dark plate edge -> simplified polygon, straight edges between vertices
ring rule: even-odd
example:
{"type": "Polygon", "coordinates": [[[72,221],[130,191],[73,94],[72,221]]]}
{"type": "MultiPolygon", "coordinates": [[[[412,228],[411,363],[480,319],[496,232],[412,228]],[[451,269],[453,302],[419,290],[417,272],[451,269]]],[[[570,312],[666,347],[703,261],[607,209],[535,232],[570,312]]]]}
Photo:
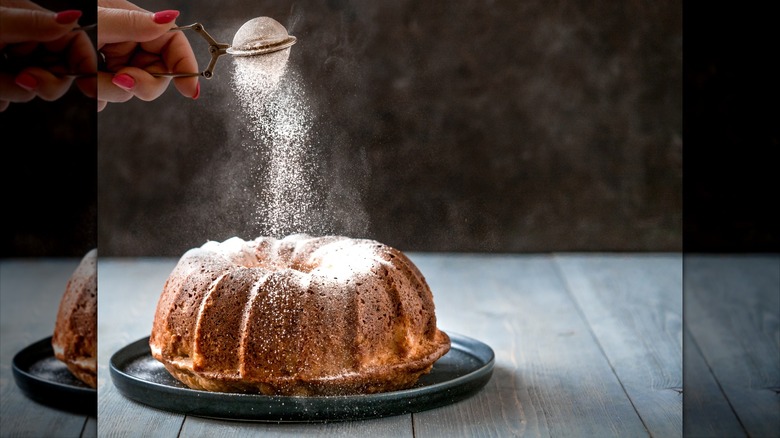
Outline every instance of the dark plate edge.
{"type": "Polygon", "coordinates": [[[477,358],[482,365],[467,374],[448,381],[413,389],[371,395],[371,408],[361,409],[355,407],[365,402],[365,395],[298,397],[268,396],[253,394],[227,394],[174,387],[144,380],[122,371],[120,364],[147,354],[148,336],[130,343],[116,351],[111,357],[109,366],[112,382],[123,396],[150,407],[180,414],[227,420],[282,423],[330,422],[376,418],[413,413],[449,405],[472,396],[488,383],[492,375],[496,356],[489,346],[475,339],[448,331],[452,342],[452,347],[477,358]],[[265,406],[271,409],[264,412],[249,413],[225,406],[225,397],[229,397],[230,402],[244,406],[250,406],[250,412],[254,412],[254,407],[265,406]],[[326,405],[328,410],[307,409],[292,411],[288,408],[300,405],[326,405]],[[176,399],[175,407],[158,398],[159,393],[176,399]],[[282,412],[278,411],[278,406],[289,406],[282,412]],[[399,399],[407,403],[402,407],[398,407],[399,399]],[[187,406],[185,400],[196,401],[187,406]],[[185,399],[182,394],[192,395],[185,399]]]}
{"type": "Polygon", "coordinates": [[[27,371],[31,363],[54,354],[51,345],[52,335],[30,344],[16,353],[12,360],[12,372],[16,385],[26,397],[38,403],[60,410],[76,414],[97,417],[97,389],[74,386],[55,381],[43,379],[27,371]]]}

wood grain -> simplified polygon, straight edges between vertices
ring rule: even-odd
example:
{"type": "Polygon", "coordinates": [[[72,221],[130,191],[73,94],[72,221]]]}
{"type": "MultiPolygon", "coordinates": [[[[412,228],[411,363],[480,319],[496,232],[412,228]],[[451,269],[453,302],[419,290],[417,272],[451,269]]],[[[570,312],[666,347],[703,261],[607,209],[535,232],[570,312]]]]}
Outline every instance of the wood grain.
{"type": "MultiPolygon", "coordinates": [[[[748,435],[758,437],[776,437],[780,435],[780,348],[780,255],[689,255],[685,261],[685,320],[694,341],[748,435]]],[[[711,413],[701,413],[712,422],[711,413]]]]}
{"type": "Polygon", "coordinates": [[[651,435],[663,437],[678,437],[682,434],[682,257],[678,255],[564,255],[554,258],[572,295],[609,362],[651,435]]]}
{"type": "Polygon", "coordinates": [[[284,423],[280,424],[214,420],[194,417],[187,417],[180,436],[196,438],[200,437],[205,438],[220,436],[235,438],[245,438],[261,436],[266,437],[300,437],[304,436],[331,437],[413,437],[410,414],[384,418],[356,421],[320,423],[284,423]]]}
{"type": "Polygon", "coordinates": [[[550,258],[545,256],[475,255],[433,255],[414,254],[413,258],[427,278],[433,290],[440,327],[484,341],[496,351],[496,371],[485,389],[474,397],[451,406],[414,414],[415,433],[424,436],[646,436],[647,432],[563,283],[550,258]]]}
{"type": "Polygon", "coordinates": [[[746,434],[713,374],[702,356],[699,348],[691,337],[689,332],[685,329],[684,338],[683,432],[685,437],[714,437],[718,436],[735,437],[746,436],[746,434]]]}
{"type": "Polygon", "coordinates": [[[99,337],[98,406],[98,435],[116,437],[173,437],[177,436],[184,420],[184,415],[157,410],[125,398],[111,382],[108,365],[111,356],[117,351],[132,342],[149,335],[157,300],[167,277],[176,261],[167,260],[133,259],[108,261],[100,258],[98,265],[99,309],[98,315],[99,337]]]}

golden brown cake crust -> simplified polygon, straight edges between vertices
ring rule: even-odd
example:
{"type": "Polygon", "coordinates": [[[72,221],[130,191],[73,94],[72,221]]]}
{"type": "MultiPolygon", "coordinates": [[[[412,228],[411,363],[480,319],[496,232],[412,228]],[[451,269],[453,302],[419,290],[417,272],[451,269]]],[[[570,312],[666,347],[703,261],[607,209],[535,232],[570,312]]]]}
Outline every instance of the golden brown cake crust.
{"type": "Polygon", "coordinates": [[[52,340],[52,346],[56,357],[67,365],[72,374],[92,388],[96,388],[97,382],[97,250],[93,249],[84,256],[78,266],[69,279],[59,305],[52,340]]]}
{"type": "Polygon", "coordinates": [[[152,355],[166,366],[172,375],[191,388],[227,392],[255,392],[280,395],[316,395],[372,393],[403,389],[414,385],[450,347],[450,338],[437,328],[432,293],[420,271],[401,251],[375,241],[337,236],[313,237],[306,235],[293,235],[280,240],[264,237],[249,241],[233,238],[223,242],[209,242],[184,254],[169,277],[159,298],[150,340],[152,355]]]}

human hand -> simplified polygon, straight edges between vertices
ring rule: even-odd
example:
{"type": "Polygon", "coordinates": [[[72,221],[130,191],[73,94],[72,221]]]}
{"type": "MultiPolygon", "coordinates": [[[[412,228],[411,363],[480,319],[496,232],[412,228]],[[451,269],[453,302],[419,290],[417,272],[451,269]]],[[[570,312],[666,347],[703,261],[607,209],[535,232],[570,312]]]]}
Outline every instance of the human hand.
{"type": "MultiPolygon", "coordinates": [[[[161,96],[173,79],[169,77],[155,77],[154,73],[186,73],[198,71],[197,61],[190,43],[181,31],[171,31],[180,12],[169,10],[153,13],[141,8],[126,0],[98,0],[98,51],[104,56],[106,72],[98,72],[98,111],[102,111],[109,102],[126,102],[134,96],[145,101],[151,101],[161,96]]],[[[198,77],[173,78],[174,85],[183,96],[197,99],[200,92],[198,77]]]]}
{"type": "Polygon", "coordinates": [[[28,0],[0,0],[0,51],[2,55],[0,77],[0,112],[6,110],[11,103],[27,102],[37,97],[49,102],[58,99],[66,93],[74,81],[80,90],[88,97],[96,97],[96,78],[97,60],[94,48],[90,39],[84,31],[76,30],[82,12],[77,10],[66,10],[58,13],[44,8],[28,0]]]}

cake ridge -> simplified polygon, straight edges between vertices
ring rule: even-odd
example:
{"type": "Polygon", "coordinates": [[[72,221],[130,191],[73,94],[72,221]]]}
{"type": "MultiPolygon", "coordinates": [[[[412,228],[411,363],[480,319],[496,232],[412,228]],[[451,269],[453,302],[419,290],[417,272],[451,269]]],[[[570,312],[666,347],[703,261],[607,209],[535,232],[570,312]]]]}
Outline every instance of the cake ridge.
{"type": "MultiPolygon", "coordinates": [[[[244,356],[246,351],[245,337],[247,332],[247,328],[249,321],[250,310],[259,293],[261,285],[265,282],[270,273],[267,273],[250,288],[250,293],[249,298],[242,311],[242,319],[240,328],[239,351],[239,357],[244,356]]],[[[243,376],[239,361],[238,375],[243,376]]]]}
{"type": "Polygon", "coordinates": [[[193,335],[192,344],[190,348],[193,364],[194,365],[201,362],[200,355],[198,351],[198,346],[196,343],[197,335],[200,331],[201,326],[203,319],[203,313],[209,298],[216,288],[220,281],[228,275],[228,272],[223,272],[218,278],[211,283],[206,292],[200,301],[200,303],[197,315],[193,329],[193,335]]]}

